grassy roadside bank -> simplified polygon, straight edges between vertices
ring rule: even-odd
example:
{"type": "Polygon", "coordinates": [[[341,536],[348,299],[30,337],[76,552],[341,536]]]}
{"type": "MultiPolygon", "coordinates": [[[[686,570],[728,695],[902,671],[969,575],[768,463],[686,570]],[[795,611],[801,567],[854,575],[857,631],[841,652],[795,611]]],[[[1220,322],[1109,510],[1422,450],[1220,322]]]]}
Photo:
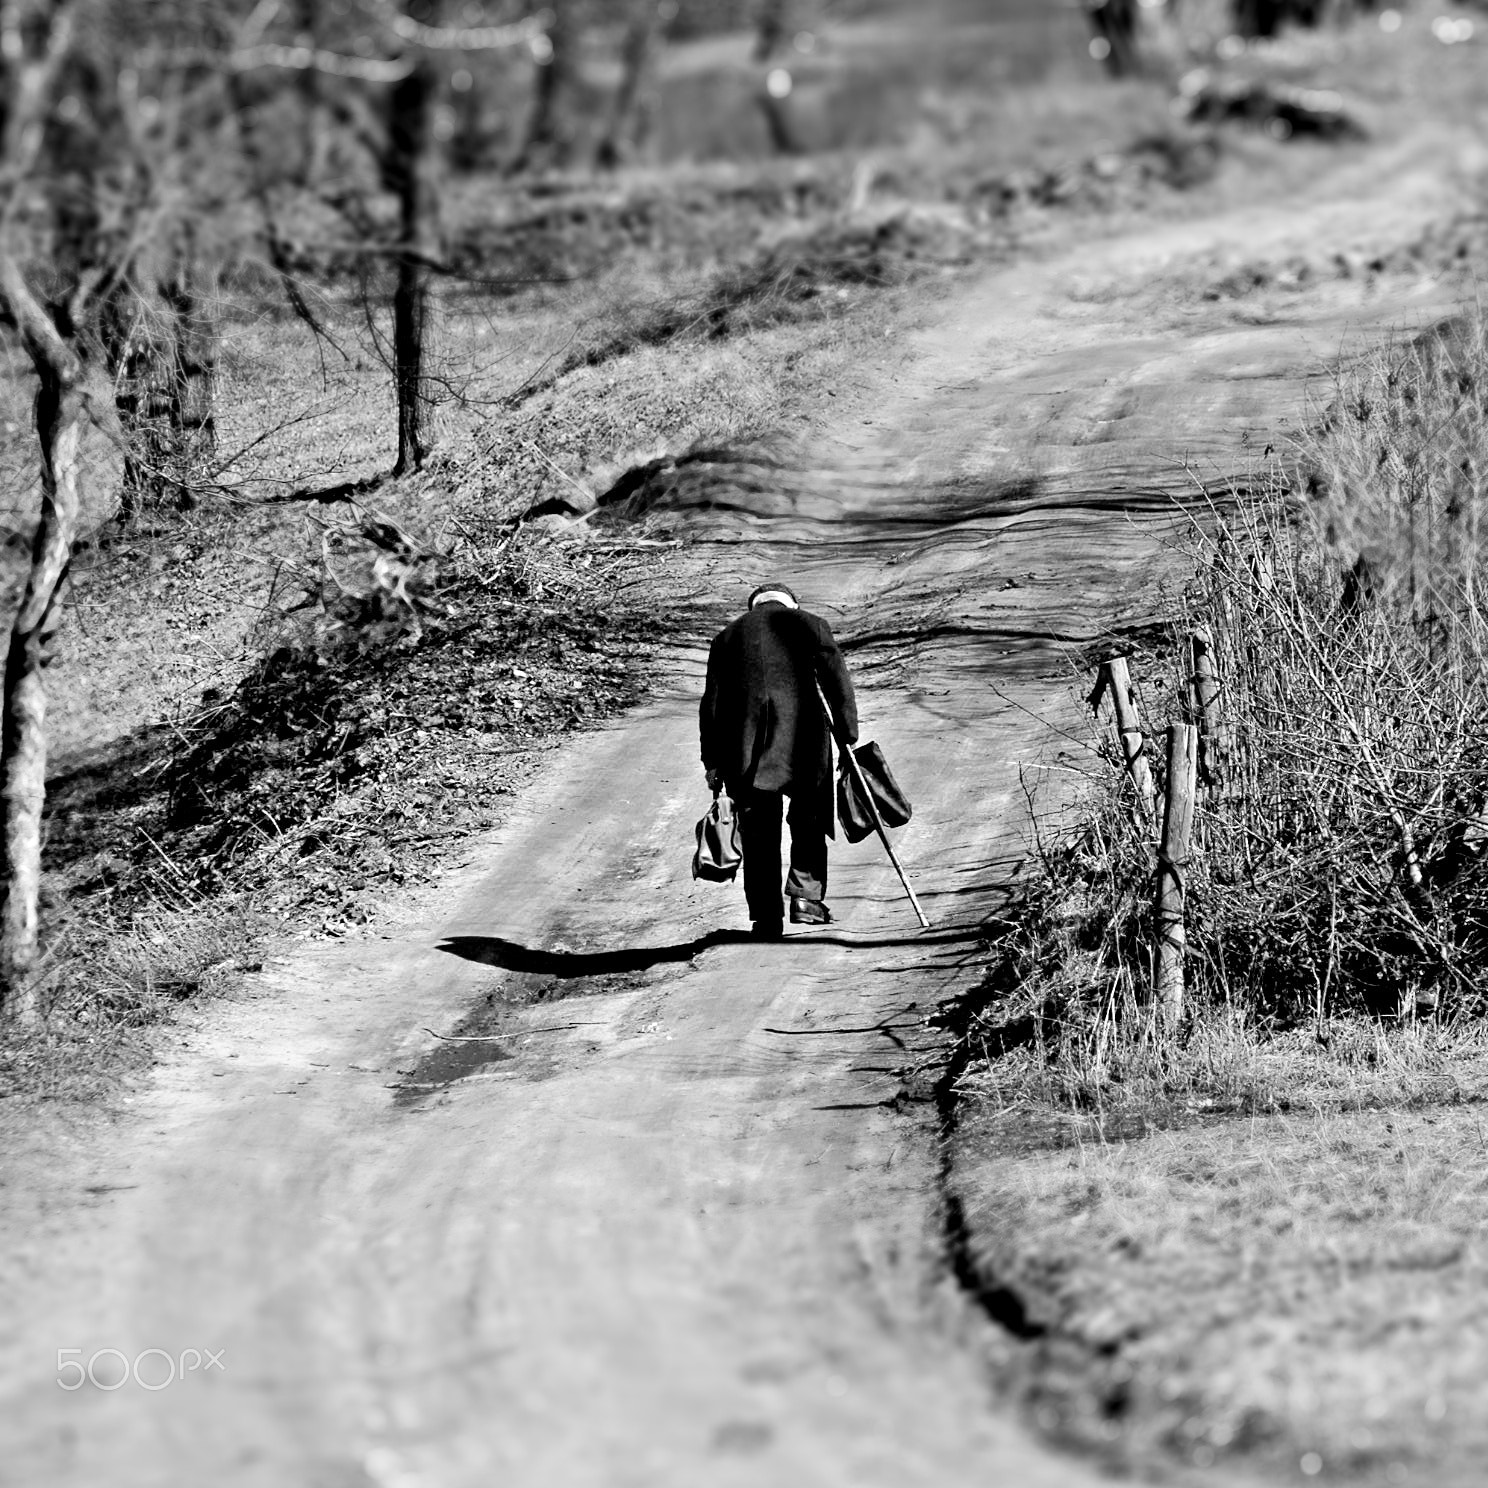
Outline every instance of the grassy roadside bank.
{"type": "Polygon", "coordinates": [[[1150,1005],[1154,852],[1103,726],[1091,725],[1088,792],[1069,832],[1044,844],[1040,867],[994,936],[987,985],[962,1009],[949,1172],[969,1279],[1010,1325],[994,1366],[1039,1429],[1124,1471],[1179,1473],[1230,1468],[1296,1481],[1465,1484],[1480,1478],[1484,1364],[1476,1304],[1488,1181],[1480,1107],[1485,1095],[1481,732],[1488,675],[1479,522],[1488,474],[1488,329],[1473,301],[1455,319],[1342,366],[1311,430],[1194,538],[1191,582],[1170,600],[1172,642],[1133,658],[1149,738],[1187,711],[1190,681],[1181,638],[1207,626],[1222,687],[1217,779],[1199,802],[1194,850],[1184,868],[1188,921],[1187,1004],[1181,1024],[1165,1026],[1150,1005]]]}
{"type": "Polygon", "coordinates": [[[973,1238],[968,1258],[982,1285],[1020,1299],[1022,1338],[1006,1337],[991,1363],[999,1388],[1043,1435],[1126,1474],[1194,1481],[1237,1474],[1245,1481],[1468,1485],[1480,1482],[1485,1417],[1482,1223],[1488,1187],[1480,1073],[1459,1071],[1456,1105],[1223,1119],[1124,1139],[1063,1125],[1057,1141],[1020,1129],[1033,1150],[1010,1149],[1010,1124],[986,1108],[975,1110],[958,1133],[954,1182],[967,1199],[963,1220],[973,1238]]]}

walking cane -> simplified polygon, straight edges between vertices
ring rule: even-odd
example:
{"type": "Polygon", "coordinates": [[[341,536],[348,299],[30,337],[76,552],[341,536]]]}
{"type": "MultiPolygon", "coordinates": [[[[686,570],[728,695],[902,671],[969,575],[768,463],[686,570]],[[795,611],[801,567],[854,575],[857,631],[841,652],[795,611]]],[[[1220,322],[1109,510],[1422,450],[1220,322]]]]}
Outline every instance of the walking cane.
{"type": "Polygon", "coordinates": [[[816,678],[816,690],[829,726],[837,741],[843,759],[847,762],[869,811],[876,831],[907,895],[922,928],[927,929],[931,927],[888,836],[871,790],[850,745],[839,736],[835,719],[820,682],[816,678]]]}

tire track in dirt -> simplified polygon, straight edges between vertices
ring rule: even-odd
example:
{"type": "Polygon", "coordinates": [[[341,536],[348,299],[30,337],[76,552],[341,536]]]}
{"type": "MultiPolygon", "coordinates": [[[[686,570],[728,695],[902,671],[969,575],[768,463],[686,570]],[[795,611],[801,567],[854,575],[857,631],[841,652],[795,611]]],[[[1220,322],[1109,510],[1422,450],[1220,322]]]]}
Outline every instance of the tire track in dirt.
{"type": "Polygon", "coordinates": [[[113,1191],[37,1255],[0,1354],[6,1432],[0,1477],[17,1483],[468,1484],[1084,1484],[1086,1468],[1051,1457],[991,1410],[975,1340],[986,1323],[965,1305],[944,1265],[934,1111],[902,1102],[904,1065],[933,1054],[921,1017],[977,976],[976,932],[1021,844],[1022,769],[1046,754],[1066,711],[1063,646],[1150,615],[1164,540],[1183,526],[1156,498],[1183,490],[1185,455],[1223,471],[1244,460],[1243,436],[1298,416],[1306,380],[1342,339],[1442,312],[1442,287],[1340,283],[1291,300],[1287,322],[1246,326],[1224,305],[1155,313],[1153,288],[1244,233],[1257,253],[1410,234],[1453,201],[1437,141],[1418,141],[1298,202],[1134,234],[990,277],[953,298],[913,343],[895,385],[881,382],[745,511],[694,510],[675,580],[729,605],[767,574],[785,572],[849,643],[868,721],[917,801],[901,843],[937,929],[921,938],[872,843],[834,854],[832,900],[846,927],[764,947],[714,931],[745,926],[742,899],[683,879],[702,794],[693,731],[710,611],[678,646],[665,689],[648,707],[560,749],[506,825],[382,938],[306,948],[236,1004],[212,1010],[90,1160],[113,1191]],[[223,1349],[227,1368],[161,1390],[57,1391],[54,1350],[72,1348],[223,1349]],[[506,1052],[441,1085],[428,1034],[516,987],[544,998],[512,1018],[506,1052]]]}

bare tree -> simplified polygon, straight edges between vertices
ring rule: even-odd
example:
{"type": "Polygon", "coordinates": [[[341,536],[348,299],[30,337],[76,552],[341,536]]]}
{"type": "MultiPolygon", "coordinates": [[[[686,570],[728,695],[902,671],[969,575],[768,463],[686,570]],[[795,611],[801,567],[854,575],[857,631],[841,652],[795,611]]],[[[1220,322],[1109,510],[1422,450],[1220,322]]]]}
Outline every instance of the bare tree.
{"type": "Polygon", "coordinates": [[[1088,0],[1088,11],[1094,35],[1092,46],[1113,77],[1128,76],[1138,70],[1136,0],[1088,0]]]}
{"type": "Polygon", "coordinates": [[[127,441],[116,409],[113,373],[152,316],[167,329],[157,332],[169,419],[199,442],[211,438],[215,331],[204,325],[179,170],[186,157],[175,134],[170,79],[156,71],[148,96],[140,92],[146,52],[189,29],[200,9],[168,0],[0,0],[0,320],[22,347],[37,385],[33,412],[41,488],[19,600],[10,613],[0,727],[0,1002],[23,1021],[38,1016],[34,979],[47,751],[45,669],[84,512],[97,522],[117,495],[127,441]],[[159,158],[151,157],[151,120],[161,120],[159,158]]]}
{"type": "MultiPolygon", "coordinates": [[[[332,129],[330,115],[324,99],[324,74],[313,66],[299,70],[297,80],[304,120],[304,150],[297,171],[299,184],[306,186],[322,177],[330,154],[332,129]]],[[[297,35],[308,39],[313,47],[320,41],[323,29],[324,6],[317,0],[295,0],[296,10],[294,18],[297,35]]]]}
{"type": "MultiPolygon", "coordinates": [[[[332,203],[362,240],[364,265],[391,261],[391,335],[384,351],[396,389],[398,437],[394,476],[421,469],[434,448],[440,380],[435,367],[439,319],[438,281],[444,270],[440,202],[445,150],[438,126],[452,60],[466,54],[529,46],[543,52],[553,21],[552,12],[511,19],[508,5],[499,6],[499,16],[476,25],[446,25],[442,7],[433,0],[361,0],[361,16],[343,23],[344,36],[330,27],[276,41],[272,28],[215,62],[230,75],[276,69],[311,71],[340,80],[337,94],[317,88],[315,98],[372,160],[375,185],[395,198],[397,226],[391,244],[356,190],[342,191],[332,203]]],[[[272,165],[256,150],[252,166],[275,264],[300,317],[320,329],[276,244],[278,233],[270,205],[272,165]]],[[[277,0],[262,0],[254,14],[278,15],[277,0]]]]}
{"type": "Polygon", "coordinates": [[[78,528],[80,508],[80,444],[91,413],[85,357],[76,334],[84,286],[72,284],[68,299],[49,302],[26,271],[28,189],[42,154],[55,81],[75,37],[80,6],[71,0],[29,5],[9,0],[0,9],[0,65],[6,110],[0,141],[0,317],[18,336],[36,376],[35,423],[41,466],[41,498],[21,600],[11,620],[3,683],[3,715],[0,719],[0,832],[4,879],[0,886],[0,1001],[20,1021],[33,1021],[38,1014],[32,975],[38,952],[38,909],[41,866],[41,826],[46,774],[46,694],[43,671],[78,528]]]}
{"type": "Polygon", "coordinates": [[[434,112],[438,86],[436,71],[427,58],[419,58],[406,77],[394,84],[389,93],[385,182],[398,198],[399,226],[393,297],[393,367],[398,409],[398,452],[393,474],[397,476],[422,467],[434,444],[437,402],[430,372],[437,334],[438,308],[430,274],[441,254],[434,112]]]}
{"type": "Polygon", "coordinates": [[[656,78],[657,56],[660,46],[664,7],[660,0],[632,0],[630,15],[624,31],[620,52],[621,78],[612,99],[608,117],[596,153],[596,166],[601,169],[616,169],[643,143],[648,132],[656,78]]]}
{"type": "Polygon", "coordinates": [[[796,0],[759,0],[756,22],[755,61],[768,64],[782,51],[791,38],[796,0]]]}
{"type": "Polygon", "coordinates": [[[765,69],[757,96],[774,150],[781,155],[800,153],[801,145],[790,100],[794,85],[790,70],[777,64],[795,31],[799,0],[760,0],[756,21],[755,60],[765,69]]]}
{"type": "Polygon", "coordinates": [[[510,167],[513,173],[565,163],[574,145],[562,109],[564,97],[571,87],[576,74],[578,31],[573,0],[554,0],[549,9],[549,26],[534,52],[536,68],[533,102],[523,142],[510,167]]]}
{"type": "Polygon", "coordinates": [[[0,816],[3,820],[4,882],[0,889],[0,985],[11,1011],[22,1021],[33,1021],[38,1011],[30,978],[38,952],[38,912],[41,866],[41,825],[46,779],[46,690],[42,674],[77,533],[80,508],[79,454],[82,426],[89,414],[81,357],[59,332],[8,253],[0,253],[0,296],[36,371],[39,385],[35,403],[35,426],[40,448],[42,479],[41,508],[32,538],[29,567],[21,602],[12,620],[3,681],[3,720],[0,724],[0,816]]]}

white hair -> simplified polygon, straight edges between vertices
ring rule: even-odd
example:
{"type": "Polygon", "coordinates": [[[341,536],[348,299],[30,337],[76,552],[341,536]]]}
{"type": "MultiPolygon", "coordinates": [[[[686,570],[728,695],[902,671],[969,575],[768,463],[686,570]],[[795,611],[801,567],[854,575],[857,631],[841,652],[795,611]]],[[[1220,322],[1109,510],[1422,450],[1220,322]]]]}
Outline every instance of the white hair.
{"type": "Polygon", "coordinates": [[[767,602],[778,602],[792,609],[799,608],[798,601],[788,591],[768,589],[760,592],[753,596],[750,605],[751,609],[767,602]]]}

